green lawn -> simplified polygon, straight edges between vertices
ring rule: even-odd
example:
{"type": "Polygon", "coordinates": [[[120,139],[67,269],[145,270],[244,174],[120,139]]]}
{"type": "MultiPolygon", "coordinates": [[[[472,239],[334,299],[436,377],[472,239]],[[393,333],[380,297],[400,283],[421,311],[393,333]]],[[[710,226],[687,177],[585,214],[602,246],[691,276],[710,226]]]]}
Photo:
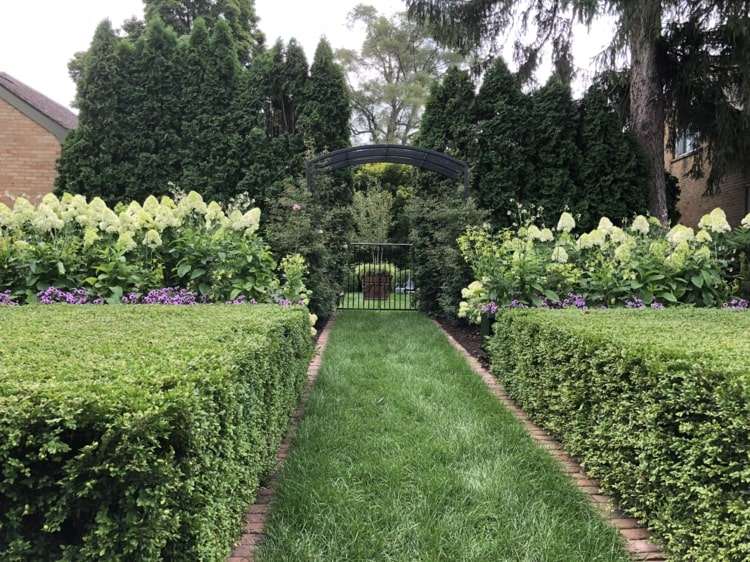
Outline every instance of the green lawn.
{"type": "Polygon", "coordinates": [[[267,529],[268,537],[256,558],[262,562],[341,561],[522,561],[535,562],[628,561],[617,534],[598,517],[586,499],[558,469],[554,460],[536,446],[515,419],[497,401],[429,319],[416,313],[340,312],[324,359],[323,367],[284,471],[267,529]]]}
{"type": "Polygon", "coordinates": [[[380,300],[376,299],[364,299],[362,292],[348,292],[343,295],[338,304],[338,308],[347,309],[378,310],[384,309],[389,310],[416,310],[415,295],[406,293],[398,293],[392,292],[387,299],[380,300]]]}

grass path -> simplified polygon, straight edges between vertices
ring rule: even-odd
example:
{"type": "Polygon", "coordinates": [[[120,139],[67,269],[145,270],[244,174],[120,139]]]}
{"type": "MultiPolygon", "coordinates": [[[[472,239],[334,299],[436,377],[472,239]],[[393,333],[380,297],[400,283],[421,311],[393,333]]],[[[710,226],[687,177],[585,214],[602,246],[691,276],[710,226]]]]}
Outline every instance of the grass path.
{"type": "Polygon", "coordinates": [[[447,561],[520,561],[537,562],[628,561],[618,535],[598,517],[585,498],[557,468],[555,461],[536,446],[515,419],[486,390],[484,385],[431,321],[420,314],[347,311],[339,314],[323,362],[323,366],[283,473],[266,531],[268,537],[255,558],[261,562],[346,561],[430,562],[447,561]]]}

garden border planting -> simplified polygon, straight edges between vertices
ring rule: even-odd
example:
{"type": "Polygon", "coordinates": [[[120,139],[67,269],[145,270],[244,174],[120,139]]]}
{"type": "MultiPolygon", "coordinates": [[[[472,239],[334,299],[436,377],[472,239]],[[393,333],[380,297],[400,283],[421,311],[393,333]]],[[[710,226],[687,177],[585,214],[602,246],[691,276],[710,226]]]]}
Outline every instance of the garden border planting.
{"type": "Polygon", "coordinates": [[[682,308],[666,310],[527,310],[500,314],[489,344],[493,374],[502,380],[509,393],[534,420],[560,439],[626,512],[644,522],[662,542],[671,559],[697,562],[746,560],[750,552],[750,496],[748,492],[750,457],[750,405],[748,401],[748,364],[750,315],[742,311],[682,308]]]}
{"type": "Polygon", "coordinates": [[[298,426],[304,414],[306,404],[319,373],[329,336],[335,322],[335,316],[331,316],[319,336],[314,353],[307,370],[307,380],[300,402],[294,411],[287,433],[276,454],[276,466],[273,473],[267,478],[259,490],[255,502],[247,512],[244,531],[240,539],[235,545],[231,554],[226,562],[253,562],[255,549],[265,537],[264,532],[268,511],[278,484],[278,475],[288,455],[289,449],[295,437],[298,426]]]}
{"type": "Polygon", "coordinates": [[[126,306],[98,307],[59,305],[49,306],[7,307],[0,311],[0,451],[0,541],[3,560],[109,561],[166,561],[223,560],[262,479],[273,469],[275,456],[301,392],[312,349],[309,314],[306,309],[271,306],[126,306]]]}
{"type": "Polygon", "coordinates": [[[538,445],[548,451],[560,464],[564,472],[568,474],[578,488],[588,496],[593,504],[610,524],[619,530],[628,551],[636,561],[660,562],[668,560],[659,546],[652,541],[649,531],[633,519],[625,516],[617,507],[614,501],[602,492],[597,481],[589,478],[582,467],[565,452],[560,444],[541,428],[530,420],[526,414],[509,396],[500,382],[436,320],[435,322],[452,346],[462,354],[473,370],[482,380],[490,391],[519,421],[538,445]]]}

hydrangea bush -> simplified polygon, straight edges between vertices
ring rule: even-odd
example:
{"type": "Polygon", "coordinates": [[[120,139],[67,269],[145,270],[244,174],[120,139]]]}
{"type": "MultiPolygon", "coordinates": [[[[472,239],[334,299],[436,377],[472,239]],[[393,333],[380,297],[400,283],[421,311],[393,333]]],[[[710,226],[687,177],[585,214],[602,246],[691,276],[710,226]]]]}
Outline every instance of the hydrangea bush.
{"type": "Polygon", "coordinates": [[[750,214],[744,221],[736,233],[732,233],[723,211],[718,208],[702,218],[697,230],[683,225],[665,229],[656,219],[638,216],[629,224],[619,228],[604,216],[596,229],[578,235],[574,233],[576,219],[569,213],[563,213],[554,229],[541,227],[529,222],[516,229],[505,229],[493,234],[488,225],[470,228],[458,239],[461,251],[476,278],[462,293],[459,315],[477,324],[489,308],[535,306],[575,308],[625,306],[632,308],[662,308],[666,305],[687,304],[698,306],[720,306],[739,290],[738,283],[730,280],[724,251],[735,236],[743,236],[750,232],[750,214]]]}
{"type": "Polygon", "coordinates": [[[269,247],[257,234],[260,221],[260,209],[226,211],[216,202],[205,203],[199,194],[192,192],[178,199],[148,197],[142,205],[136,202],[110,209],[99,197],[88,202],[83,196],[66,194],[59,200],[54,194],[47,194],[36,208],[24,198],[16,199],[12,209],[0,202],[0,300],[0,304],[27,303],[68,303],[72,304],[127,303],[193,304],[199,302],[271,302],[277,299],[306,304],[310,296],[304,284],[306,266],[301,256],[289,256],[282,261],[281,273],[286,282],[280,281],[269,247]]]}

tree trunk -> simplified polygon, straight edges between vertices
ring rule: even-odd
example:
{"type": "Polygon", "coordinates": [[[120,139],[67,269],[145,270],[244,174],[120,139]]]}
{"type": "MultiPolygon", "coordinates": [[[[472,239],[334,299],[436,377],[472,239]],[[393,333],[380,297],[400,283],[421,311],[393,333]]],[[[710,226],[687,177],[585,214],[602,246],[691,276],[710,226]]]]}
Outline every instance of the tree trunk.
{"type": "Polygon", "coordinates": [[[646,159],[649,187],[649,209],[651,214],[656,217],[664,224],[668,222],[664,160],[665,111],[662,82],[657,63],[657,51],[661,30],[662,7],[661,0],[639,0],[628,4],[625,15],[630,42],[631,62],[630,93],[630,110],[634,133],[646,159]]]}

